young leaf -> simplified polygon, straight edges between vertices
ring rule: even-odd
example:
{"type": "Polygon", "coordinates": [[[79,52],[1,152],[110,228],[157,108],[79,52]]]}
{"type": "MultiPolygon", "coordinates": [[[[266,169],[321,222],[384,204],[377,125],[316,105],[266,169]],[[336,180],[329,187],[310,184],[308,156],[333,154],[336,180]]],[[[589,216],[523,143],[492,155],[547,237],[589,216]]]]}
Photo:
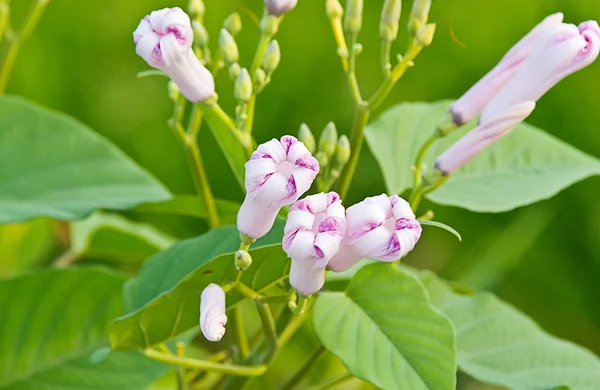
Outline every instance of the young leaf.
{"type": "Polygon", "coordinates": [[[430,304],[422,285],[415,277],[397,267],[379,263],[366,266],[356,274],[345,292],[323,293],[318,296],[314,308],[314,327],[318,337],[326,348],[340,358],[352,374],[385,389],[411,389],[416,390],[443,389],[454,390],[456,383],[456,367],[454,330],[449,320],[430,304]]]}
{"type": "MultiPolygon", "coordinates": [[[[438,189],[426,196],[431,200],[440,204],[460,207],[477,212],[503,212],[549,198],[571,185],[588,177],[600,174],[600,161],[530,125],[521,124],[507,136],[496,143],[463,167],[438,189]]],[[[402,193],[412,186],[412,169],[418,149],[433,132],[446,113],[450,105],[450,100],[431,103],[404,103],[393,107],[368,126],[365,133],[367,141],[382,170],[388,191],[394,193],[402,193]]],[[[437,142],[426,155],[425,162],[430,170],[436,158],[461,136],[474,127],[474,123],[470,123],[448,137],[437,142]]]]}
{"type": "Polygon", "coordinates": [[[43,108],[16,97],[2,96],[0,100],[0,175],[0,223],[23,221],[42,216],[47,216],[59,219],[73,219],[84,216],[99,208],[126,209],[143,202],[162,201],[171,198],[169,192],[155,179],[107,140],[93,132],[86,126],[69,117],[43,108]]]}

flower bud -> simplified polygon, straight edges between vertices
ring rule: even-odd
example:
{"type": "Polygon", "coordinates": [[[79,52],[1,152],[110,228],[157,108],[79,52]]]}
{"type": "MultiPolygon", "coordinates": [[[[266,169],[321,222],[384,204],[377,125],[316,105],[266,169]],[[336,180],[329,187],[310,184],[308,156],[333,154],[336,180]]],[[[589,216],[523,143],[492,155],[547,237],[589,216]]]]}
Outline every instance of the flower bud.
{"type": "Polygon", "coordinates": [[[236,270],[240,271],[244,271],[246,270],[251,266],[252,262],[252,258],[250,254],[246,251],[244,250],[240,250],[236,252],[234,257],[236,270]]]}
{"type": "Polygon", "coordinates": [[[431,6],[432,0],[414,0],[413,5],[410,16],[409,23],[409,32],[414,36],[416,36],[419,28],[427,23],[431,6]]]}
{"type": "Polygon", "coordinates": [[[238,47],[233,37],[227,29],[221,29],[219,37],[219,48],[221,52],[222,58],[226,65],[230,65],[239,61],[239,54],[238,47]]]}
{"type": "Polygon", "coordinates": [[[199,22],[195,20],[192,21],[192,26],[194,33],[194,40],[196,44],[203,47],[208,45],[209,41],[209,35],[207,31],[203,25],[199,22]]]}
{"type": "Polygon", "coordinates": [[[279,17],[269,14],[265,14],[261,20],[260,27],[262,33],[272,38],[277,32],[279,28],[279,21],[280,23],[279,17]]]}
{"type": "Polygon", "coordinates": [[[246,170],[245,187],[247,192],[246,197],[238,213],[237,220],[237,226],[239,231],[249,237],[257,239],[269,232],[281,207],[290,205],[309,189],[319,171],[319,164],[303,143],[291,136],[283,136],[281,140],[273,139],[259,146],[245,166],[246,170]]]}
{"type": "Polygon", "coordinates": [[[402,1],[400,0],[385,0],[382,11],[381,15],[380,26],[380,36],[382,40],[387,41],[393,41],[397,38],[399,26],[399,21],[401,13],[402,1]]]}
{"type": "Polygon", "coordinates": [[[193,18],[201,22],[202,21],[205,14],[205,5],[203,1],[201,0],[191,0],[189,1],[188,10],[190,14],[191,14],[193,18]]]}
{"type": "Polygon", "coordinates": [[[242,28],[242,23],[240,15],[237,13],[232,13],[232,14],[228,16],[225,20],[223,24],[223,28],[225,29],[234,37],[238,35],[242,28]]]}
{"type": "Polygon", "coordinates": [[[339,0],[326,0],[326,12],[327,16],[331,19],[339,19],[343,16],[344,12],[343,8],[340,3],[339,0]]]}
{"type": "Polygon", "coordinates": [[[346,135],[341,135],[338,140],[336,148],[335,157],[337,167],[340,168],[344,167],[349,160],[351,152],[351,146],[349,140],[346,135]]]}
{"type": "Polygon", "coordinates": [[[337,144],[337,130],[335,125],[333,122],[329,122],[324,129],[319,140],[319,150],[324,152],[330,160],[334,155],[336,150],[337,144]]]}
{"type": "Polygon", "coordinates": [[[346,5],[345,15],[344,22],[344,32],[351,34],[358,34],[362,27],[363,0],[347,0],[346,5]]]}
{"type": "Polygon", "coordinates": [[[415,37],[418,42],[423,46],[429,46],[432,42],[435,32],[436,28],[436,24],[431,23],[429,24],[421,25],[417,30],[415,37]]]}
{"type": "Polygon", "coordinates": [[[235,81],[239,75],[241,71],[241,68],[239,64],[237,63],[233,63],[229,66],[228,70],[228,74],[229,72],[230,79],[235,81]]]}
{"type": "Polygon", "coordinates": [[[270,76],[277,68],[280,62],[281,56],[279,44],[276,40],[272,40],[268,45],[262,63],[262,69],[270,76]]]}
{"type": "Polygon", "coordinates": [[[318,162],[320,167],[327,167],[329,164],[329,159],[327,155],[324,151],[319,151],[315,154],[315,158],[316,158],[318,162]]]}
{"type": "Polygon", "coordinates": [[[265,6],[268,11],[270,15],[273,15],[278,17],[292,10],[296,7],[298,0],[264,0],[265,6]]]}
{"type": "Polygon", "coordinates": [[[177,84],[170,80],[168,84],[168,95],[171,101],[176,102],[178,102],[181,95],[181,93],[177,84]]]}
{"type": "Polygon", "coordinates": [[[369,258],[386,262],[399,260],[412,250],[421,236],[421,227],[409,205],[405,200],[396,195],[388,196],[384,194],[374,197],[370,197],[359,203],[350,207],[346,210],[347,232],[341,244],[339,252],[331,259],[328,265],[333,271],[338,272],[346,270],[363,258],[369,258]]]}
{"type": "Polygon", "coordinates": [[[535,107],[535,103],[530,101],[521,103],[511,107],[505,111],[494,117],[487,119],[474,129],[468,133],[439,156],[435,163],[435,167],[445,176],[451,175],[493,143],[505,136],[509,133],[531,113],[535,107]]]}
{"type": "Polygon", "coordinates": [[[218,285],[211,283],[202,291],[200,305],[200,323],[201,331],[208,341],[219,342],[225,333],[225,326],[227,322],[226,310],[225,293],[223,289],[218,285]]]}
{"type": "Polygon", "coordinates": [[[314,153],[316,149],[316,142],[314,136],[311,131],[307,124],[302,123],[300,126],[298,139],[302,142],[303,142],[307,149],[312,153],[314,153]]]}
{"type": "Polygon", "coordinates": [[[194,35],[189,17],[181,9],[177,8],[168,8],[153,12],[142,20],[133,34],[137,54],[141,57],[151,66],[165,72],[177,85],[185,97],[192,102],[198,102],[205,101],[214,94],[215,86],[212,74],[201,63],[193,51],[192,44],[194,35]]]}
{"type": "Polygon", "coordinates": [[[234,87],[234,96],[236,100],[240,101],[245,102],[249,101],[251,97],[253,92],[253,88],[252,81],[248,72],[246,68],[242,68],[239,74],[236,79],[234,87]]]}
{"type": "Polygon", "coordinates": [[[333,191],[327,194],[322,193],[310,196],[293,204],[290,209],[284,230],[283,249],[292,260],[290,272],[290,283],[297,291],[306,296],[317,292],[322,288],[325,278],[325,269],[329,261],[339,250],[340,244],[346,231],[346,224],[345,209],[342,205],[339,195],[333,191]]]}
{"type": "Polygon", "coordinates": [[[256,91],[260,91],[266,86],[267,82],[267,76],[264,70],[260,68],[259,68],[255,71],[254,76],[254,90],[256,91]]]}

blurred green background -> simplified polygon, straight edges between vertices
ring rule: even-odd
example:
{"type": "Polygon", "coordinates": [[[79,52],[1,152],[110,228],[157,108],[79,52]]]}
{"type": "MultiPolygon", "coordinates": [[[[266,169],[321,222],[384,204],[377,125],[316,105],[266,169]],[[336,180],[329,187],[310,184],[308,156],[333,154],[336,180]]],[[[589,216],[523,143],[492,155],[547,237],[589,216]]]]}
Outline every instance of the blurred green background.
{"type": "MultiPolygon", "coordinates": [[[[136,54],[131,35],[141,18],[151,10],[169,6],[185,6],[187,1],[143,0],[52,0],[37,30],[23,48],[7,91],[76,117],[115,143],[177,194],[194,193],[183,152],[165,123],[173,110],[166,94],[166,79],[160,77],[137,79],[135,74],[148,68],[136,54]]],[[[417,249],[406,262],[432,269],[451,279],[463,281],[475,287],[490,289],[532,316],[545,329],[558,336],[572,340],[600,354],[600,282],[600,178],[593,178],[570,188],[550,200],[505,214],[475,214],[459,209],[426,204],[436,212],[436,219],[452,225],[463,234],[462,244],[443,231],[427,229],[417,249]]],[[[493,0],[479,1],[435,0],[430,19],[439,23],[435,42],[423,52],[387,101],[385,108],[403,101],[431,101],[457,97],[500,60],[504,52],[547,14],[563,11],[567,22],[577,23],[590,19],[600,19],[600,3],[596,0],[493,0]],[[461,46],[451,39],[450,28],[465,46],[461,46]]],[[[347,134],[352,120],[352,103],[324,10],[324,0],[300,0],[298,8],[286,17],[277,37],[282,48],[282,62],[269,87],[259,96],[254,137],[260,142],[289,133],[296,134],[299,125],[305,121],[317,135],[328,121],[335,121],[340,131],[347,134]]],[[[566,79],[544,96],[528,121],[590,154],[600,158],[600,61],[566,79]]],[[[379,62],[378,20],[383,0],[367,0],[365,6],[364,27],[359,39],[365,48],[358,60],[358,75],[363,94],[370,95],[382,80],[379,62]]],[[[35,242],[21,245],[28,253],[20,252],[16,243],[23,243],[23,225],[0,229],[1,277],[27,267],[41,252],[53,256],[53,236],[36,236],[35,242]]],[[[207,128],[200,137],[216,197],[240,201],[243,196],[207,128]]],[[[382,176],[370,150],[365,146],[347,204],[385,191],[382,176]]],[[[223,19],[234,10],[246,9],[260,15],[262,1],[207,0],[206,26],[211,34],[211,47],[216,51],[216,37],[223,19]]],[[[148,219],[170,234],[185,237],[199,234],[205,228],[190,218],[161,218],[128,214],[132,217],[148,219]]],[[[259,33],[256,23],[243,11],[244,30],[238,38],[243,65],[250,65],[259,33]]],[[[223,71],[217,81],[220,102],[229,112],[233,112],[232,85],[223,71]]],[[[12,2],[16,21],[23,16],[31,2],[22,0],[12,2]]],[[[400,39],[393,45],[396,52],[403,53],[407,34],[402,27],[400,39]]],[[[403,26],[409,11],[410,1],[404,1],[403,26]]],[[[41,230],[47,221],[36,221],[34,227],[41,230]]]]}

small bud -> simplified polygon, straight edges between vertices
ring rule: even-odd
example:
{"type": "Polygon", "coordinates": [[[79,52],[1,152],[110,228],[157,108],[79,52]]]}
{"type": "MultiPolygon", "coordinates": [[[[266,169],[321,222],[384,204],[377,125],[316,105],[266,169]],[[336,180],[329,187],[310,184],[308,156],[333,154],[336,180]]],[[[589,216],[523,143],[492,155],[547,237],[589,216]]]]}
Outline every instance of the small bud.
{"type": "Polygon", "coordinates": [[[329,164],[329,159],[327,155],[324,151],[320,151],[315,154],[315,158],[316,158],[318,162],[320,167],[327,167],[329,164]]]}
{"type": "Polygon", "coordinates": [[[245,102],[249,101],[251,97],[253,92],[252,81],[248,72],[246,68],[242,68],[239,74],[236,79],[234,87],[234,97],[239,101],[245,102]]]}
{"type": "Polygon", "coordinates": [[[170,99],[174,102],[178,102],[180,98],[181,94],[180,90],[176,83],[171,80],[170,80],[168,84],[168,94],[170,99]]]}
{"type": "Polygon", "coordinates": [[[385,0],[384,5],[382,11],[380,25],[380,36],[382,40],[387,41],[393,41],[397,38],[399,26],[399,18],[400,20],[402,1],[400,0],[385,0]]]}
{"type": "Polygon", "coordinates": [[[201,0],[191,0],[189,1],[188,10],[189,12],[193,18],[201,22],[203,18],[205,13],[205,6],[203,1],[201,0]]]}
{"type": "Polygon", "coordinates": [[[219,37],[219,46],[224,62],[228,65],[233,63],[237,63],[239,59],[239,54],[238,47],[233,37],[227,29],[221,29],[219,37]]]}
{"type": "Polygon", "coordinates": [[[340,3],[339,0],[327,0],[326,3],[326,10],[327,16],[331,19],[339,19],[342,17],[344,13],[343,8],[340,3]]]}
{"type": "Polygon", "coordinates": [[[244,271],[246,270],[251,266],[252,262],[252,258],[250,254],[246,251],[244,250],[238,250],[235,254],[235,266],[236,270],[240,271],[244,271]]]}
{"type": "Polygon", "coordinates": [[[344,21],[344,31],[350,34],[358,34],[362,27],[363,0],[348,0],[346,4],[345,16],[344,21]]]}
{"type": "Polygon", "coordinates": [[[332,158],[335,154],[337,143],[337,130],[335,125],[333,122],[329,122],[324,129],[319,140],[319,150],[324,152],[328,158],[332,158]]]}
{"type": "Polygon", "coordinates": [[[236,80],[239,74],[240,74],[241,68],[239,64],[238,63],[234,63],[230,65],[228,69],[229,75],[232,80],[236,80]]]}
{"type": "Polygon", "coordinates": [[[223,28],[227,30],[234,37],[238,35],[242,28],[242,22],[239,14],[237,13],[232,13],[232,14],[228,16],[225,20],[223,24],[223,28]]]}
{"type": "Polygon", "coordinates": [[[273,15],[278,17],[292,10],[296,7],[298,0],[265,0],[264,3],[266,8],[270,15],[273,15]]]}
{"type": "Polygon", "coordinates": [[[420,27],[426,24],[428,20],[432,0],[414,0],[413,6],[410,17],[409,22],[409,30],[412,35],[416,36],[418,31],[420,27]]]}
{"type": "Polygon", "coordinates": [[[336,152],[335,155],[336,165],[340,168],[344,167],[349,160],[351,152],[351,146],[349,140],[346,135],[341,135],[338,140],[336,148],[336,152]]]}
{"type": "Polygon", "coordinates": [[[302,142],[303,142],[307,149],[312,153],[314,153],[316,149],[316,142],[314,136],[311,131],[309,127],[305,124],[304,123],[300,126],[298,139],[302,142]]]}
{"type": "Polygon", "coordinates": [[[192,22],[192,28],[194,32],[194,43],[198,45],[203,47],[208,45],[209,41],[209,35],[205,27],[199,22],[195,20],[193,21],[192,22]]]}
{"type": "Polygon", "coordinates": [[[225,333],[225,326],[227,322],[226,309],[226,299],[224,290],[218,285],[211,283],[202,291],[200,302],[200,319],[199,319],[201,330],[206,339],[213,342],[219,342],[225,333]]]}
{"type": "Polygon", "coordinates": [[[277,33],[279,26],[279,18],[276,16],[272,16],[274,15],[267,14],[261,19],[260,28],[262,33],[269,36],[273,36],[277,33]]]}
{"type": "Polygon", "coordinates": [[[263,89],[266,86],[267,82],[267,76],[264,70],[260,68],[255,71],[254,76],[254,89],[255,91],[259,91],[263,89]]]}
{"type": "Polygon", "coordinates": [[[416,33],[415,37],[420,44],[424,46],[429,46],[432,42],[435,33],[436,27],[436,23],[432,23],[424,25],[420,26],[416,33]]]}
{"type": "Polygon", "coordinates": [[[280,62],[281,57],[279,45],[276,40],[272,40],[269,44],[262,62],[262,67],[266,73],[270,75],[275,71],[278,66],[280,62]]]}

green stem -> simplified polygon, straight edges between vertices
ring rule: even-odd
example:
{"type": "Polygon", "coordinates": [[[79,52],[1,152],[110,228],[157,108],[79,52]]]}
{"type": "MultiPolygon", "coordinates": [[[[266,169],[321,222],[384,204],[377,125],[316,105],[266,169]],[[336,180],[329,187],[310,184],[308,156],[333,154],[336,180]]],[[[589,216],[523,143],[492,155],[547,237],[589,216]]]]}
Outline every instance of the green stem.
{"type": "Polygon", "coordinates": [[[381,54],[380,52],[381,59],[381,64],[384,77],[389,78],[391,75],[391,70],[390,53],[391,49],[392,41],[386,40],[381,40],[381,54]]]}
{"type": "Polygon", "coordinates": [[[348,373],[341,376],[323,384],[315,387],[311,387],[310,390],[323,390],[330,389],[334,387],[344,383],[354,378],[354,376],[348,373]]]}
{"type": "Polygon", "coordinates": [[[246,113],[247,117],[243,129],[244,133],[250,136],[252,133],[254,121],[255,113],[255,108],[256,104],[257,96],[256,94],[253,94],[248,102],[246,106],[246,113]]]}
{"type": "Polygon", "coordinates": [[[249,287],[245,285],[245,284],[238,281],[235,285],[235,288],[246,298],[252,300],[262,300],[262,298],[259,293],[253,290],[249,287]]]}
{"type": "Polygon", "coordinates": [[[357,39],[357,35],[352,33],[349,37],[350,46],[349,44],[349,57],[347,73],[348,80],[351,91],[356,104],[360,105],[363,101],[362,97],[358,83],[355,71],[356,67],[356,54],[355,47],[357,39]]]}
{"type": "MultiPolygon", "coordinates": [[[[185,368],[181,367],[178,367],[177,372],[177,376],[178,390],[187,390],[187,385],[185,368]]],[[[176,351],[177,357],[183,357],[185,352],[185,344],[182,342],[178,342],[176,346],[176,351]]]]}
{"type": "Polygon", "coordinates": [[[233,121],[216,102],[215,103],[204,105],[200,105],[201,109],[211,111],[222,123],[230,132],[243,147],[247,158],[249,159],[253,152],[253,148],[252,141],[251,137],[245,135],[238,130],[235,125],[233,121]]]}
{"type": "Polygon", "coordinates": [[[354,123],[351,135],[351,153],[350,158],[343,171],[340,177],[339,186],[339,193],[342,199],[344,199],[348,192],[358,161],[364,137],[364,130],[368,122],[371,111],[366,103],[362,103],[357,106],[357,110],[355,116],[354,123]]]}
{"type": "Polygon", "coordinates": [[[10,0],[0,0],[0,44],[1,44],[4,37],[4,34],[9,24],[10,16],[10,0]]]}
{"type": "Polygon", "coordinates": [[[145,356],[151,359],[179,367],[201,370],[236,376],[259,376],[263,374],[267,371],[268,366],[263,364],[258,366],[246,366],[213,362],[165,354],[153,349],[147,349],[143,352],[145,356]]]}
{"type": "Polygon", "coordinates": [[[0,69],[0,93],[4,93],[11,73],[13,69],[21,46],[29,37],[37,25],[50,0],[38,0],[32,7],[28,15],[20,32],[10,36],[7,35],[7,41],[8,47],[7,52],[0,69]]]}
{"type": "Polygon", "coordinates": [[[278,351],[278,341],[275,323],[269,305],[261,301],[256,300],[255,303],[260,317],[267,346],[267,352],[263,359],[263,364],[270,365],[274,359],[278,351]]]}
{"type": "Polygon", "coordinates": [[[307,375],[312,368],[326,351],[323,345],[319,345],[317,349],[309,358],[306,362],[301,368],[282,388],[286,390],[292,390],[296,388],[300,383],[307,375]]]}
{"type": "Polygon", "coordinates": [[[262,63],[265,54],[269,44],[273,37],[269,34],[262,32],[260,38],[255,54],[250,70],[250,77],[254,77],[255,72],[256,72],[262,63]]]}
{"type": "Polygon", "coordinates": [[[429,137],[419,150],[416,159],[414,169],[414,174],[413,189],[416,189],[419,184],[420,184],[421,180],[422,171],[424,158],[428,150],[435,142],[438,139],[437,132],[429,137]]]}
{"type": "Polygon", "coordinates": [[[239,347],[241,358],[243,359],[247,358],[250,353],[250,347],[249,347],[247,335],[241,310],[241,307],[238,305],[233,308],[234,334],[237,346],[239,347]]]}

